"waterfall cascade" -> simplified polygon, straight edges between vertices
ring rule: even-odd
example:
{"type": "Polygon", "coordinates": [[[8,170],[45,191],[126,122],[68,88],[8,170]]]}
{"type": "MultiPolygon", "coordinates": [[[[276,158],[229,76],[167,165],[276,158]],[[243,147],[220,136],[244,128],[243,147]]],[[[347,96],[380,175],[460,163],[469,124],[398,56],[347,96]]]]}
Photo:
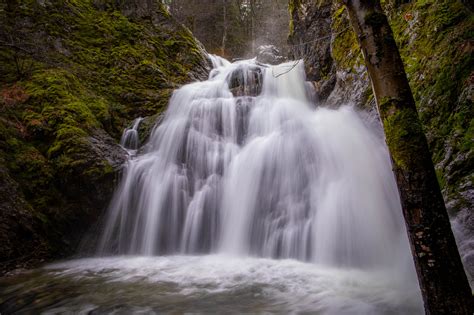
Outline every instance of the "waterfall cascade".
{"type": "Polygon", "coordinates": [[[391,165],[378,122],[346,105],[338,109],[315,108],[308,100],[302,63],[289,63],[271,67],[248,60],[231,64],[223,59],[212,57],[214,66],[208,81],[188,84],[175,92],[162,122],[155,127],[147,144],[137,150],[139,118],[124,132],[123,145],[130,153],[123,177],[109,208],[99,246],[100,257],[79,259],[48,265],[12,282],[7,278],[0,281],[0,313],[99,313],[269,313],[302,313],[336,315],[364,315],[423,314],[422,301],[410,253],[391,165]]]}
{"type": "Polygon", "coordinates": [[[139,117],[134,120],[131,126],[126,128],[123,133],[120,141],[120,145],[123,147],[128,150],[137,150],[140,144],[138,130],[140,124],[143,119],[144,118],[139,117]]]}
{"type": "Polygon", "coordinates": [[[336,110],[315,107],[307,100],[303,64],[288,63],[273,67],[258,65],[252,60],[230,63],[223,59],[212,56],[213,68],[208,81],[189,84],[174,92],[163,122],[153,131],[146,152],[129,161],[108,213],[106,227],[100,241],[100,253],[141,254],[150,255],[167,254],[224,253],[275,258],[292,258],[335,266],[347,266],[368,268],[393,266],[410,256],[398,196],[387,151],[380,133],[349,105],[336,110]],[[263,82],[260,95],[235,97],[232,92],[233,77],[240,77],[244,93],[259,81],[263,82]]]}

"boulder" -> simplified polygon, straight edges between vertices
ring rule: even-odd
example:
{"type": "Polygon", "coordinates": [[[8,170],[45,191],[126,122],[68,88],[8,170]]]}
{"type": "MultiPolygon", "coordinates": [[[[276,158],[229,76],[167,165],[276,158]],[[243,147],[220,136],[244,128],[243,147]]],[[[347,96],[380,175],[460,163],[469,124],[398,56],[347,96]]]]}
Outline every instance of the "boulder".
{"type": "Polygon", "coordinates": [[[250,67],[242,66],[237,69],[231,73],[227,80],[228,84],[230,90],[234,96],[256,96],[260,94],[262,90],[263,76],[261,67],[255,66],[250,67]]]}
{"type": "Polygon", "coordinates": [[[257,48],[257,61],[264,64],[276,65],[281,63],[285,61],[286,58],[281,55],[281,53],[277,47],[273,45],[262,45],[257,48]]]}

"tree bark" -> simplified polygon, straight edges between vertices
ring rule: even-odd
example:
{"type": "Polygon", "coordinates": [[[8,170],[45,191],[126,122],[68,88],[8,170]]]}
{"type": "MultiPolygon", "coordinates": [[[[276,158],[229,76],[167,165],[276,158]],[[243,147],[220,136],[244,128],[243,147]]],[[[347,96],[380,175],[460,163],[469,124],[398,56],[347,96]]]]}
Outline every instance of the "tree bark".
{"type": "Polygon", "coordinates": [[[226,51],[227,29],[227,5],[226,0],[223,0],[223,27],[222,46],[222,56],[226,57],[224,56],[226,56],[225,50],[226,51]]]}
{"type": "Polygon", "coordinates": [[[380,117],[383,125],[397,183],[411,248],[425,307],[426,314],[473,314],[473,298],[457,248],[432,162],[426,139],[416,109],[415,104],[398,50],[390,26],[378,0],[342,0],[348,10],[351,23],[357,35],[371,81],[380,117]]]}
{"type": "Polygon", "coordinates": [[[256,41],[255,34],[255,20],[256,10],[255,6],[256,6],[255,0],[250,0],[250,7],[251,25],[250,24],[251,32],[251,51],[252,55],[255,55],[255,39],[256,41]]]}

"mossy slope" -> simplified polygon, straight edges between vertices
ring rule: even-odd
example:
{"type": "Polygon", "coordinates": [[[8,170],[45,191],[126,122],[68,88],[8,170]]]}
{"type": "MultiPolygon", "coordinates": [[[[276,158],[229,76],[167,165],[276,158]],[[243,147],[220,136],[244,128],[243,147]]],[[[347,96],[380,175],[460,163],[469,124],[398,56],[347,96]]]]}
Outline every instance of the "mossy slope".
{"type": "Polygon", "coordinates": [[[406,71],[429,142],[434,162],[440,175],[439,180],[447,200],[456,202],[450,206],[454,212],[460,210],[473,202],[465,199],[462,195],[465,189],[459,189],[467,182],[473,182],[474,178],[472,172],[474,165],[474,113],[473,100],[474,50],[472,40],[474,32],[474,15],[459,1],[433,1],[423,0],[395,7],[388,2],[386,6],[390,11],[390,20],[405,66],[406,71]]]}
{"type": "Polygon", "coordinates": [[[117,171],[126,156],[116,143],[124,127],[135,117],[156,115],[164,110],[172,90],[184,83],[207,76],[207,61],[202,48],[189,31],[174,20],[159,1],[55,0],[8,0],[0,3],[0,167],[6,177],[0,186],[15,184],[15,199],[0,203],[0,208],[4,225],[0,226],[0,254],[3,271],[20,266],[26,261],[32,261],[31,252],[40,252],[43,259],[69,254],[74,248],[78,238],[98,216],[110,197],[117,171]],[[18,242],[29,242],[21,245],[12,240],[12,236],[21,234],[19,228],[7,227],[14,218],[25,218],[21,213],[28,213],[29,240],[19,238],[18,242]]]}

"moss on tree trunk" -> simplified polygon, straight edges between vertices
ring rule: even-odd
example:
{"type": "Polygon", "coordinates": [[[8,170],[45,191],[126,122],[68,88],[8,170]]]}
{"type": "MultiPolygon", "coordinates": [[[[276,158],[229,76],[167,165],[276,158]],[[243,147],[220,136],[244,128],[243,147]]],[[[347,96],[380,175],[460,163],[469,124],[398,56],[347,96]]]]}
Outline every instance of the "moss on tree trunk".
{"type": "Polygon", "coordinates": [[[378,0],[345,0],[344,2],[349,12],[351,23],[358,37],[371,81],[379,112],[385,130],[386,140],[392,159],[393,167],[399,191],[409,239],[427,314],[472,314],[473,310],[472,294],[466,277],[451,229],[449,220],[436,176],[425,136],[418,115],[402,62],[387,19],[378,0]]]}

